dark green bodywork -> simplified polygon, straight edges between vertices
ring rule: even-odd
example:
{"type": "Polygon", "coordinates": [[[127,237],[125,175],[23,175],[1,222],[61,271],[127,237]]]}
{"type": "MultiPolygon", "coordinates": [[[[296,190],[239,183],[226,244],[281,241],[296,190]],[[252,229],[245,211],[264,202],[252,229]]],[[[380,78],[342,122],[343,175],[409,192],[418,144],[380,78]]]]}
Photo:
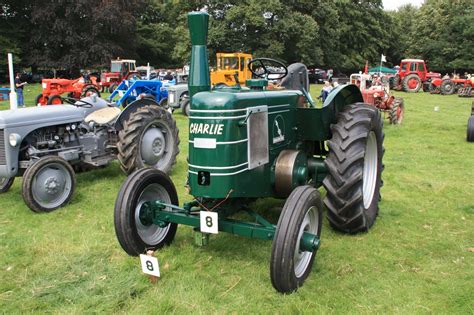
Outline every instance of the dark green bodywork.
{"type": "MultiPolygon", "coordinates": [[[[319,187],[326,174],[324,159],[326,154],[325,141],[331,138],[330,125],[336,122],[337,113],[349,104],[363,101],[359,89],[352,85],[340,86],[331,92],[322,108],[315,108],[308,96],[308,90],[268,90],[266,80],[252,80],[249,88],[238,87],[211,89],[206,43],[207,39],[208,15],[202,12],[193,12],[188,15],[188,22],[192,44],[189,84],[191,103],[189,122],[189,160],[188,182],[191,194],[197,201],[190,204],[185,204],[183,208],[167,205],[158,200],[144,204],[146,215],[141,219],[143,223],[165,226],[170,223],[176,223],[199,227],[199,216],[197,210],[211,210],[219,213],[219,230],[253,238],[274,239],[275,226],[268,222],[245,206],[247,199],[270,197],[287,197],[275,191],[276,169],[276,161],[283,150],[292,150],[298,154],[294,161],[290,189],[307,184],[319,187]],[[238,211],[244,211],[255,218],[254,223],[238,221],[228,218],[238,211]]],[[[305,233],[302,239],[304,250],[316,250],[320,244],[317,236],[305,233]]]]}

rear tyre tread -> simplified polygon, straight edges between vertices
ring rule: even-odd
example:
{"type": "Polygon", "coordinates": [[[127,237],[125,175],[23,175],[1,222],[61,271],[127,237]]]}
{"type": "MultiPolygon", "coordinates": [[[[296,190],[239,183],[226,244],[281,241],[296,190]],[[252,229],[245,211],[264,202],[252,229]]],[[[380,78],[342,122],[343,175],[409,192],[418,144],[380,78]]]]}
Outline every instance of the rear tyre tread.
{"type": "Polygon", "coordinates": [[[338,231],[349,233],[368,231],[374,223],[379,211],[378,204],[380,198],[380,189],[382,185],[381,174],[383,170],[382,158],[384,153],[383,144],[383,121],[379,111],[374,107],[361,102],[346,106],[337,116],[337,123],[331,125],[332,137],[328,142],[329,153],[325,162],[328,174],[322,182],[327,192],[324,202],[327,209],[327,216],[331,226],[338,231]],[[377,141],[378,163],[377,175],[374,194],[371,205],[366,210],[364,207],[362,187],[363,187],[363,171],[366,142],[370,131],[374,131],[377,141]]]}

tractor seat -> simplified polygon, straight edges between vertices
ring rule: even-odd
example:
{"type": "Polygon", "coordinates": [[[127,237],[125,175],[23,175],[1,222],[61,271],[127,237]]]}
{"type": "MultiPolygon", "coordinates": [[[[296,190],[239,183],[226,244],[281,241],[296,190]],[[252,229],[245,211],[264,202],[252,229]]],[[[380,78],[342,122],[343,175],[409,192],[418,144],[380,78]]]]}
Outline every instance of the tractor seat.
{"type": "Polygon", "coordinates": [[[114,106],[115,107],[108,107],[95,111],[87,116],[85,119],[85,122],[88,123],[92,121],[96,123],[96,124],[103,125],[107,124],[113,121],[120,115],[121,111],[119,108],[114,106]]]}

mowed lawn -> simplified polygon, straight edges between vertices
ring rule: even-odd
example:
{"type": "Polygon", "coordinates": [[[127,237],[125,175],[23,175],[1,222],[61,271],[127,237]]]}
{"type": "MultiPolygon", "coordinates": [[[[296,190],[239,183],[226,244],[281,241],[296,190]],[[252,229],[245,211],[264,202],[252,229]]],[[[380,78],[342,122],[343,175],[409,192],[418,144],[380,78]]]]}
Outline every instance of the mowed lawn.
{"type": "MultiPolygon", "coordinates": [[[[468,314],[474,312],[474,143],[466,143],[466,125],[473,99],[437,95],[396,93],[405,98],[406,110],[405,119],[402,126],[385,125],[384,183],[379,216],[373,228],[367,234],[345,235],[332,231],[325,218],[321,245],[312,273],[302,288],[295,294],[284,296],[274,291],[269,276],[270,242],[248,239],[223,233],[212,237],[209,246],[200,248],[194,246],[192,228],[180,225],[174,244],[157,253],[163,277],[154,285],[142,274],[138,257],[128,257],[116,241],[113,223],[113,207],[118,190],[125,178],[116,162],[105,168],[77,175],[77,189],[71,203],[66,207],[48,214],[34,214],[24,204],[20,194],[21,181],[18,177],[10,192],[0,196],[0,313],[30,313],[172,313],[281,313],[329,313],[468,314]]],[[[192,199],[183,189],[187,170],[188,134],[187,118],[178,111],[173,114],[180,128],[181,151],[172,175],[181,202],[192,199]]],[[[259,200],[255,207],[275,220],[284,201],[259,200]]],[[[33,106],[33,100],[40,90],[39,85],[25,87],[27,103],[33,106]]],[[[312,86],[314,96],[318,95],[321,86],[312,86]]],[[[1,102],[0,109],[8,109],[7,102],[1,102]]]]}

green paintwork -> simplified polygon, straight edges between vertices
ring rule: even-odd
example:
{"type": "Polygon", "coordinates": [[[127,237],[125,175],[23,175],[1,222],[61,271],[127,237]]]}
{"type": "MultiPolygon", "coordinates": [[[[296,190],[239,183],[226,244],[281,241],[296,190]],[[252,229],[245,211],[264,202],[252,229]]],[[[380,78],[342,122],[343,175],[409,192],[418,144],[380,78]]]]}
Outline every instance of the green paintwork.
{"type": "MultiPolygon", "coordinates": [[[[160,201],[153,202],[147,202],[142,205],[140,220],[143,222],[153,222],[153,224],[163,227],[170,223],[181,224],[200,228],[200,215],[188,213],[186,209],[167,204],[160,201]],[[164,211],[166,207],[172,208],[172,211],[164,211]],[[147,214],[142,217],[142,212],[147,214]]],[[[245,222],[228,218],[219,218],[218,223],[218,230],[241,236],[266,240],[272,240],[275,234],[276,226],[267,221],[262,217],[247,208],[246,212],[250,215],[256,218],[256,223],[252,222],[245,222]]],[[[318,249],[320,244],[320,239],[315,235],[304,231],[300,244],[301,251],[314,251],[318,249]]],[[[202,235],[199,241],[195,239],[201,245],[205,245],[206,240],[203,240],[202,235]]]]}
{"type": "Polygon", "coordinates": [[[201,91],[210,91],[210,76],[208,60],[207,44],[207,40],[209,16],[206,12],[192,12],[188,14],[188,24],[192,46],[191,57],[191,64],[188,84],[189,90],[189,95],[192,99],[193,95],[201,91]]]}
{"type": "MultiPolygon", "coordinates": [[[[210,209],[219,213],[219,230],[230,233],[248,237],[270,240],[274,238],[276,227],[261,216],[246,208],[247,198],[279,197],[275,190],[277,158],[284,149],[298,151],[291,170],[290,190],[300,185],[310,184],[316,187],[320,186],[327,172],[324,162],[324,141],[331,138],[330,125],[336,122],[336,115],[345,105],[362,101],[362,95],[356,86],[341,86],[331,92],[322,108],[316,108],[308,93],[303,90],[269,90],[267,80],[248,80],[245,88],[241,86],[210,88],[207,40],[208,14],[201,12],[192,12],[187,16],[192,45],[189,84],[191,100],[191,113],[189,119],[189,167],[188,180],[190,192],[197,200],[184,204],[183,208],[162,203],[158,200],[144,203],[139,220],[144,224],[155,224],[161,227],[174,223],[192,226],[197,230],[201,223],[198,211],[210,209]],[[245,211],[255,220],[251,222],[238,221],[229,217],[240,211],[245,211]]],[[[300,242],[302,251],[316,251],[320,243],[318,236],[304,232],[300,242]]],[[[203,245],[208,242],[208,235],[196,233],[196,243],[203,245]]]]}

